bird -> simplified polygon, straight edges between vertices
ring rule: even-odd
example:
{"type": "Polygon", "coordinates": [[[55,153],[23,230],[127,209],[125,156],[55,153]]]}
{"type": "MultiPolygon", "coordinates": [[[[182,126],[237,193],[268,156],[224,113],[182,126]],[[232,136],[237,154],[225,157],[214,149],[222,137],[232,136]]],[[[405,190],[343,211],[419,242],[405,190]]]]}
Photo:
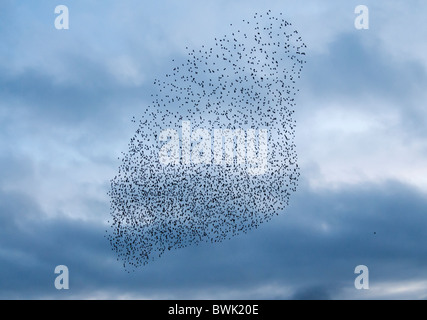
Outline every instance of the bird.
{"type": "MultiPolygon", "coordinates": [[[[230,25],[227,35],[214,37],[214,44],[193,48],[186,47],[187,57],[173,59],[174,66],[170,73],[153,80],[152,104],[141,109],[141,114],[132,118],[132,122],[138,123],[138,128],[129,143],[127,152],[123,152],[118,172],[110,182],[110,225],[105,235],[118,259],[126,270],[135,270],[163,256],[166,252],[204,243],[219,243],[258,228],[286,209],[292,193],[297,190],[300,173],[295,143],[296,125],[294,114],[296,107],[297,84],[306,63],[305,57],[307,48],[299,34],[281,13],[277,15],[270,10],[265,13],[256,13],[248,19],[230,25]],[[228,164],[202,163],[185,163],[180,159],[174,164],[162,165],[159,160],[159,151],[165,142],[159,140],[162,130],[171,129],[181,133],[184,121],[190,122],[193,130],[239,130],[260,132],[265,128],[268,132],[268,154],[262,154],[259,145],[254,148],[258,157],[265,156],[268,160],[268,168],[264,174],[256,175],[247,174],[252,163],[237,164],[237,141],[234,137],[232,143],[236,154],[228,164]]],[[[192,141],[191,148],[195,148],[199,142],[192,141]]],[[[211,159],[215,156],[211,147],[211,159]]]]}

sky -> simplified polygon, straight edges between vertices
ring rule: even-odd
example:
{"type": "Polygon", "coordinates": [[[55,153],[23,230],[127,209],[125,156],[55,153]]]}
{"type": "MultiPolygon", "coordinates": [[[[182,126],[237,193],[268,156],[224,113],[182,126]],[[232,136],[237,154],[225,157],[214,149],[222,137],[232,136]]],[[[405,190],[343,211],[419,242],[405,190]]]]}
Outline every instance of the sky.
{"type": "Polygon", "coordinates": [[[424,1],[366,1],[266,0],[196,1],[192,0],[151,2],[130,0],[17,1],[0,0],[0,299],[427,299],[427,117],[427,44],[425,40],[427,6],[424,1]],[[163,257],[131,273],[125,271],[105,238],[110,212],[109,188],[120,164],[120,159],[138,126],[131,121],[133,116],[140,117],[151,101],[153,80],[171,71],[172,59],[186,57],[186,47],[197,49],[228,32],[229,24],[269,10],[280,12],[298,30],[307,46],[307,63],[300,83],[295,116],[297,120],[296,143],[301,174],[297,192],[292,195],[289,206],[270,222],[249,233],[215,245],[205,244],[166,253],[163,257]],[[368,5],[370,16],[370,30],[357,30],[354,25],[356,5],[368,5]],[[56,290],[54,268],[65,264],[70,270],[70,290],[56,290]],[[54,26],[56,5],[69,6],[70,30],[57,30],[54,26]],[[354,270],[359,264],[369,267],[370,290],[356,290],[354,270]]]}

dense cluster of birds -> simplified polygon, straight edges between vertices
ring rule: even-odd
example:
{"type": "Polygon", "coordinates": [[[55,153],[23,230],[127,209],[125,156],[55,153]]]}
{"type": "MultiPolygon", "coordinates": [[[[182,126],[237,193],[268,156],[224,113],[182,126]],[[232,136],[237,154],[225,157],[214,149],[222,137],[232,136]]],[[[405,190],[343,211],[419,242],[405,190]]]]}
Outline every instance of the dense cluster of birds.
{"type": "MultiPolygon", "coordinates": [[[[188,56],[179,62],[174,60],[175,67],[172,72],[154,83],[156,88],[151,106],[145,108],[137,130],[129,145],[129,151],[124,153],[118,174],[111,180],[111,227],[107,237],[118,258],[127,270],[144,265],[169,250],[182,248],[192,244],[220,242],[258,227],[288,206],[290,194],[296,190],[299,174],[294,140],[296,123],[293,116],[298,83],[305,61],[305,44],[290,23],[269,11],[265,14],[256,14],[251,20],[244,20],[240,28],[230,26],[233,31],[223,37],[216,39],[212,46],[203,46],[198,50],[188,49],[188,56]],[[159,134],[167,128],[181,132],[182,121],[190,121],[193,129],[228,129],[233,130],[268,129],[268,169],[263,175],[249,175],[244,165],[191,164],[187,163],[163,165],[159,161],[159,151],[164,142],[159,141],[159,134]]],[[[193,148],[198,142],[192,141],[193,148]]]]}

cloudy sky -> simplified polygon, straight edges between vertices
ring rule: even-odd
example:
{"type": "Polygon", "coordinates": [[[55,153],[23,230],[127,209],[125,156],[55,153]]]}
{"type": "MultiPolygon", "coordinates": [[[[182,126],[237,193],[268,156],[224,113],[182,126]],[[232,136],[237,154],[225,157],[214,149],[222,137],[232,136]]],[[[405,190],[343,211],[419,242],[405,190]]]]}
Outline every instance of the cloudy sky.
{"type": "Polygon", "coordinates": [[[125,0],[22,1],[0,0],[0,298],[57,299],[135,298],[140,299],[419,299],[427,298],[427,91],[426,1],[349,1],[283,0],[147,1],[125,0]],[[269,10],[282,13],[299,31],[308,47],[307,63],[298,95],[296,143],[301,171],[299,188],[286,211],[257,230],[218,245],[203,245],[170,252],[151,264],[128,275],[116,258],[104,236],[110,214],[109,184],[120,164],[120,159],[137,127],[131,121],[133,116],[141,116],[151,100],[154,79],[170,71],[172,59],[186,56],[186,47],[197,49],[208,42],[227,33],[228,25],[269,10]],[[67,265],[70,271],[70,291],[57,291],[54,286],[56,265],[67,265]],[[370,8],[370,30],[356,30],[354,9],[361,3],[370,8]],[[62,3],[70,9],[70,30],[56,30],[54,8],[62,3]],[[356,290],[354,268],[359,265],[367,265],[370,272],[370,290],[356,290]]]}

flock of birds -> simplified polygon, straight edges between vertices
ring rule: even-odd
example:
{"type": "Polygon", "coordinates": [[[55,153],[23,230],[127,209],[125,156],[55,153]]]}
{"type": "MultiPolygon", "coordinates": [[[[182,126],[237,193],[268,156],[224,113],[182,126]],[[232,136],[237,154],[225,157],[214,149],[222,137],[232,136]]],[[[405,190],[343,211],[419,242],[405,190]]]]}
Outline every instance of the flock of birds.
{"type": "Polygon", "coordinates": [[[288,204],[291,193],[296,191],[299,174],[294,140],[296,123],[293,117],[298,82],[305,62],[305,44],[290,23],[269,11],[265,14],[256,14],[251,20],[244,20],[241,27],[218,39],[210,46],[203,46],[198,50],[188,50],[188,56],[179,62],[174,60],[175,68],[163,78],[155,81],[157,89],[153,96],[153,105],[145,108],[137,130],[129,145],[129,151],[124,153],[118,173],[111,182],[111,227],[106,236],[118,258],[127,270],[142,266],[159,257],[166,251],[185,247],[203,242],[217,243],[256,228],[283,210],[288,204]],[[182,121],[190,121],[193,129],[233,129],[268,129],[268,169],[263,175],[248,175],[245,166],[230,165],[198,164],[162,165],[159,161],[159,151],[162,145],[159,139],[160,131],[167,129],[173,129],[180,133],[182,121]]]}

